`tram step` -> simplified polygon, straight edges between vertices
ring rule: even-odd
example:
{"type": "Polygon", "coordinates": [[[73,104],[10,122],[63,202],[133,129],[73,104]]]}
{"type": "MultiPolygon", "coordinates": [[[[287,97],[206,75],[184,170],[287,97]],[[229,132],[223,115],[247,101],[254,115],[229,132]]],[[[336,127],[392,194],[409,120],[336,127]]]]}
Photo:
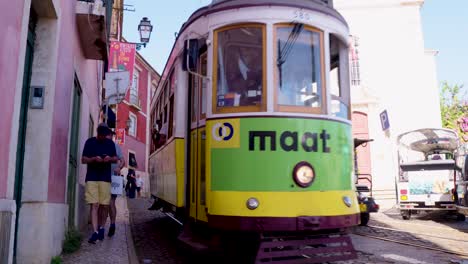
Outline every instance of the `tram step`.
{"type": "Polygon", "coordinates": [[[307,235],[285,236],[276,237],[272,236],[268,237],[262,237],[259,249],[257,253],[256,260],[256,264],[265,263],[286,263],[290,264],[301,263],[321,263],[325,262],[349,260],[357,258],[356,252],[352,244],[351,238],[345,234],[337,234],[325,235],[307,235]]]}

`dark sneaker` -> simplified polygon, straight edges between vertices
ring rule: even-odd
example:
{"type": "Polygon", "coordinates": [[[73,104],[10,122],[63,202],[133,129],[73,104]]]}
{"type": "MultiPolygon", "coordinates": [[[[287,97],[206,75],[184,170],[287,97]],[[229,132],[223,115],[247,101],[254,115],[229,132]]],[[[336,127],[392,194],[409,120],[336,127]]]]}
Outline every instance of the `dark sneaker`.
{"type": "Polygon", "coordinates": [[[98,240],[102,240],[100,241],[104,240],[105,229],[104,228],[100,228],[98,234],[98,240]]]}
{"type": "Polygon", "coordinates": [[[99,234],[97,232],[93,232],[92,236],[89,238],[88,242],[92,244],[95,244],[98,239],[99,234]]]}
{"type": "Polygon", "coordinates": [[[111,224],[109,229],[108,236],[111,237],[115,234],[115,224],[111,224]]]}

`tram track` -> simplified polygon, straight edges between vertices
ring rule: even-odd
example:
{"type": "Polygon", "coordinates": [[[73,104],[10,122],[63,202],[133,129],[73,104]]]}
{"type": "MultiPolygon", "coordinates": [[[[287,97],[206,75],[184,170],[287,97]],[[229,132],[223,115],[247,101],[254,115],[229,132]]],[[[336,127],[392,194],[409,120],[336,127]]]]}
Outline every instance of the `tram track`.
{"type": "Polygon", "coordinates": [[[368,225],[367,227],[374,229],[378,229],[392,231],[400,232],[409,234],[413,235],[417,235],[435,238],[440,239],[449,240],[459,242],[467,242],[466,240],[456,239],[446,237],[438,236],[430,234],[420,233],[412,232],[399,229],[389,228],[385,227],[368,225]]]}
{"type": "MultiPolygon", "coordinates": [[[[409,242],[402,239],[393,238],[389,237],[383,237],[378,235],[372,234],[367,234],[362,231],[354,231],[353,234],[356,235],[369,238],[395,243],[403,245],[435,251],[453,255],[456,256],[466,258],[468,257],[468,253],[440,248],[429,245],[424,245],[419,243],[409,242]]],[[[440,239],[450,240],[457,242],[465,242],[467,241],[450,238],[421,233],[416,233],[397,229],[384,227],[374,226],[367,226],[368,228],[373,229],[377,229],[395,232],[406,233],[406,234],[424,236],[440,239]]]]}

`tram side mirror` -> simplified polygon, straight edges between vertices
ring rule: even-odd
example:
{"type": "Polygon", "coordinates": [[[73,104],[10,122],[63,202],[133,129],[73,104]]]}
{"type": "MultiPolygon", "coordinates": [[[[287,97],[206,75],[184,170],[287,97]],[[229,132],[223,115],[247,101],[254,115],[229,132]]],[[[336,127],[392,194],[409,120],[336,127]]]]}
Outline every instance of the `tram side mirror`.
{"type": "Polygon", "coordinates": [[[183,71],[189,71],[196,72],[197,65],[199,56],[199,48],[198,39],[189,39],[185,41],[184,46],[184,52],[183,57],[184,55],[184,60],[182,65],[183,69],[183,71]]]}

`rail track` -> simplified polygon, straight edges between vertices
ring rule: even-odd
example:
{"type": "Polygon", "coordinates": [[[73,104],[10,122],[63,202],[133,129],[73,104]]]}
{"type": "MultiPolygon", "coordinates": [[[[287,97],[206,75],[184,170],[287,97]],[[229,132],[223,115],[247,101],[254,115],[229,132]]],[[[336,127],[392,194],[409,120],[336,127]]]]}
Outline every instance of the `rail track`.
{"type": "MultiPolygon", "coordinates": [[[[356,235],[371,238],[400,244],[414,247],[421,248],[433,251],[441,252],[461,257],[466,258],[468,257],[468,253],[464,252],[445,249],[437,247],[430,245],[425,245],[421,243],[417,243],[406,241],[402,238],[392,238],[391,235],[388,237],[379,236],[378,234],[369,234],[362,231],[356,231],[352,232],[356,235]]],[[[397,229],[370,225],[366,227],[372,230],[382,230],[396,232],[404,233],[410,235],[415,235],[435,238],[440,239],[448,240],[456,242],[462,242],[466,243],[467,241],[463,240],[439,236],[423,233],[411,232],[397,229]]],[[[388,233],[384,234],[388,236],[388,233]]]]}

